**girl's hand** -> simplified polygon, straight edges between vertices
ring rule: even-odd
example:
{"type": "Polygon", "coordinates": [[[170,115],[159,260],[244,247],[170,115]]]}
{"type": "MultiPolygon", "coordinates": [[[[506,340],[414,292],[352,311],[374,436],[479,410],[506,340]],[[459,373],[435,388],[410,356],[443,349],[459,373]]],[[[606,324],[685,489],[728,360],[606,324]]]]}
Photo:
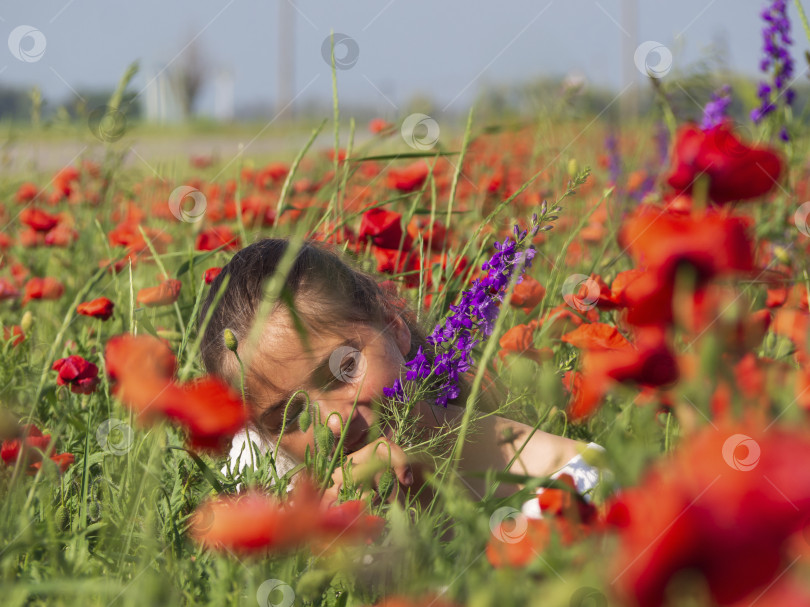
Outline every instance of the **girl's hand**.
{"type": "MultiPolygon", "coordinates": [[[[385,471],[392,470],[399,485],[403,487],[411,487],[414,483],[413,470],[404,452],[400,447],[384,437],[380,437],[347,456],[346,468],[351,467],[351,475],[356,484],[366,489],[376,490],[385,471]]],[[[332,474],[332,480],[334,484],[325,491],[322,500],[328,506],[336,502],[344,481],[344,467],[338,467],[332,474]]],[[[389,501],[402,493],[396,485],[388,497],[389,501]]]]}

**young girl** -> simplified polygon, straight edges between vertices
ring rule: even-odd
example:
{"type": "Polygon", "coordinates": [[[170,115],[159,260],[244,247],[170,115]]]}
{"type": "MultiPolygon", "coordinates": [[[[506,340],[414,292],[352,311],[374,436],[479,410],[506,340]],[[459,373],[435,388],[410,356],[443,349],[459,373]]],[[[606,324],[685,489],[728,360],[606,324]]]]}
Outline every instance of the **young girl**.
{"type": "MultiPolygon", "coordinates": [[[[393,469],[402,490],[423,488],[426,462],[409,460],[400,446],[391,442],[391,432],[369,441],[384,388],[391,386],[420,346],[432,358],[426,335],[402,300],[381,287],[375,278],[348,263],[327,245],[312,241],[305,242],[292,263],[278,301],[271,302],[266,319],[256,319],[264,296],[266,282],[274,275],[289,244],[285,239],[264,239],[238,251],[213,282],[199,317],[203,320],[227,276],[228,282],[203,335],[201,350],[206,371],[233,385],[239,385],[240,364],[223,339],[227,328],[237,337],[239,357],[245,362],[245,391],[251,410],[250,438],[264,451],[272,447],[281,433],[280,452],[274,454],[280,475],[304,459],[307,447],[314,449],[314,423],[303,429],[296,423],[309,398],[312,420],[323,419],[338,441],[345,427],[343,450],[354,467],[378,459],[393,469]],[[256,322],[260,324],[252,353],[249,336],[256,322]]],[[[462,448],[459,473],[472,495],[479,499],[485,492],[484,478],[469,473],[506,469],[520,445],[529,440],[509,471],[534,476],[572,474],[581,493],[595,486],[599,474],[580,457],[585,448],[602,448],[539,431],[521,423],[491,414],[477,420],[462,448]]],[[[470,385],[463,384],[460,395],[445,408],[421,401],[412,410],[419,431],[430,433],[462,419],[470,385]]],[[[234,439],[231,457],[235,471],[252,462],[243,432],[234,439]]],[[[336,501],[343,479],[343,468],[337,467],[324,500],[336,501]]],[[[498,405],[491,391],[483,394],[478,409],[495,410],[498,405]]],[[[502,497],[514,493],[520,486],[501,483],[495,494],[502,497]]],[[[538,500],[531,500],[524,509],[527,515],[540,516],[533,504],[538,500]]]]}

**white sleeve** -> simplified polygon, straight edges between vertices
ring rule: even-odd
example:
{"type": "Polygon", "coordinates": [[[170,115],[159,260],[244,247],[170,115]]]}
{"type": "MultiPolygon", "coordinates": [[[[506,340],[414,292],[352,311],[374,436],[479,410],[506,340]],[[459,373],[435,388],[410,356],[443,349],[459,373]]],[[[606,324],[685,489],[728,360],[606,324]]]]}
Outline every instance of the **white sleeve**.
{"type": "MultiPolygon", "coordinates": [[[[239,473],[246,467],[251,466],[251,454],[248,448],[247,436],[244,430],[236,434],[232,440],[229,456],[229,462],[231,470],[235,475],[239,473]]],[[[282,476],[296,466],[296,461],[280,449],[275,458],[277,475],[282,476]]],[[[273,445],[264,441],[256,431],[251,429],[249,432],[251,441],[258,449],[261,454],[265,454],[269,451],[273,452],[273,445]]],[[[227,474],[228,465],[225,465],[222,470],[223,474],[227,474]]]]}
{"type": "MultiPolygon", "coordinates": [[[[595,487],[600,479],[600,469],[588,464],[580,453],[578,454],[550,477],[555,479],[564,474],[570,475],[574,480],[577,490],[587,502],[591,501],[590,495],[586,493],[595,487]]],[[[521,510],[524,515],[530,518],[543,518],[538,499],[535,497],[523,503],[521,510]]],[[[591,441],[585,448],[605,452],[603,447],[591,441]]],[[[542,487],[537,489],[537,495],[546,490],[542,487]]]]}

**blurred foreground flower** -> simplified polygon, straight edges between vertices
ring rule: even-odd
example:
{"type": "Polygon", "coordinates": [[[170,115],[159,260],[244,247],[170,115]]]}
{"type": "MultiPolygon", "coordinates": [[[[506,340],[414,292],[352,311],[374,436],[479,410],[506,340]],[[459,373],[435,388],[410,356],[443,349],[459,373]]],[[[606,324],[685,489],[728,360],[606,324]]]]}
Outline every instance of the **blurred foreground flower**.
{"type": "Polygon", "coordinates": [[[763,430],[750,423],[726,425],[707,427],[684,443],[673,458],[661,461],[647,474],[640,486],[621,493],[610,504],[606,522],[617,527],[621,546],[612,577],[624,595],[642,607],[660,606],[678,578],[688,573],[705,582],[714,601],[721,605],[754,601],[789,570],[793,559],[790,541],[807,533],[810,522],[810,468],[805,464],[810,458],[810,435],[805,431],[788,431],[777,427],[763,430]]]}
{"type": "Polygon", "coordinates": [[[267,552],[284,552],[306,545],[323,547],[335,542],[372,541],[382,532],[385,520],[366,513],[366,505],[361,501],[352,501],[328,508],[322,505],[318,492],[308,478],[298,480],[287,501],[251,490],[239,495],[221,496],[202,504],[193,515],[191,533],[195,540],[210,549],[232,551],[243,554],[263,554],[267,552]]]}
{"type": "Polygon", "coordinates": [[[106,365],[108,373],[114,382],[113,392],[128,406],[134,409],[143,423],[150,423],[161,417],[167,418],[180,425],[188,432],[190,448],[218,451],[224,450],[231,438],[246,424],[246,413],[241,398],[226,385],[214,377],[206,377],[182,385],[175,382],[173,378],[176,367],[176,361],[174,355],[163,340],[150,336],[121,335],[109,340],[106,350],[106,365]]]}

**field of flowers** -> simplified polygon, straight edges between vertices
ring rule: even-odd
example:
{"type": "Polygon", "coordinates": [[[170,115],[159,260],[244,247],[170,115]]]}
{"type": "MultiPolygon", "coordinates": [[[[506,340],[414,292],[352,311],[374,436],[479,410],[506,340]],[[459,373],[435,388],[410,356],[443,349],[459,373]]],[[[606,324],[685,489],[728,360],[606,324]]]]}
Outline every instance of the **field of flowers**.
{"type": "Polygon", "coordinates": [[[532,605],[810,606],[810,274],[810,145],[791,86],[794,72],[785,2],[774,1],[762,15],[766,26],[759,104],[738,121],[728,115],[735,90],[718,86],[694,123],[671,108],[666,87],[651,74],[657,93],[654,116],[620,131],[598,116],[574,117],[561,108],[524,122],[503,124],[475,114],[451,137],[427,114],[359,125],[347,117],[317,126],[307,144],[280,159],[189,157],[167,169],[122,163],[137,124],[127,128],[120,105],[131,71],[104,110],[89,117],[88,154],[58,171],[0,176],[0,319],[4,331],[0,352],[0,596],[3,605],[184,605],[471,606],[532,605]],[[220,270],[237,250],[263,237],[320,240],[353,257],[410,306],[446,352],[432,371],[422,358],[408,363],[408,376],[385,392],[394,401],[438,375],[441,393],[453,395],[454,378],[466,371],[472,383],[468,417],[452,436],[463,441],[480,391],[497,375],[508,390],[498,413],[541,430],[606,447],[591,463],[605,474],[588,502],[565,482],[492,471],[485,496],[473,500],[454,471],[452,452],[430,481],[436,496],[428,507],[414,499],[389,500],[382,480],[374,495],[346,485],[339,504],[323,509],[319,495],[340,460],[330,429],[312,419],[318,447],[307,462],[285,475],[277,474],[272,455],[256,453],[256,469],[223,470],[230,440],[248,421],[240,388],[205,374],[200,355],[204,302],[220,270]],[[525,488],[510,497],[495,497],[498,482],[517,482],[525,488]],[[526,518],[519,508],[537,498],[544,518],[526,518]],[[325,150],[313,142],[334,127],[334,146],[325,150]],[[294,473],[306,478],[287,491],[294,473]]]}

